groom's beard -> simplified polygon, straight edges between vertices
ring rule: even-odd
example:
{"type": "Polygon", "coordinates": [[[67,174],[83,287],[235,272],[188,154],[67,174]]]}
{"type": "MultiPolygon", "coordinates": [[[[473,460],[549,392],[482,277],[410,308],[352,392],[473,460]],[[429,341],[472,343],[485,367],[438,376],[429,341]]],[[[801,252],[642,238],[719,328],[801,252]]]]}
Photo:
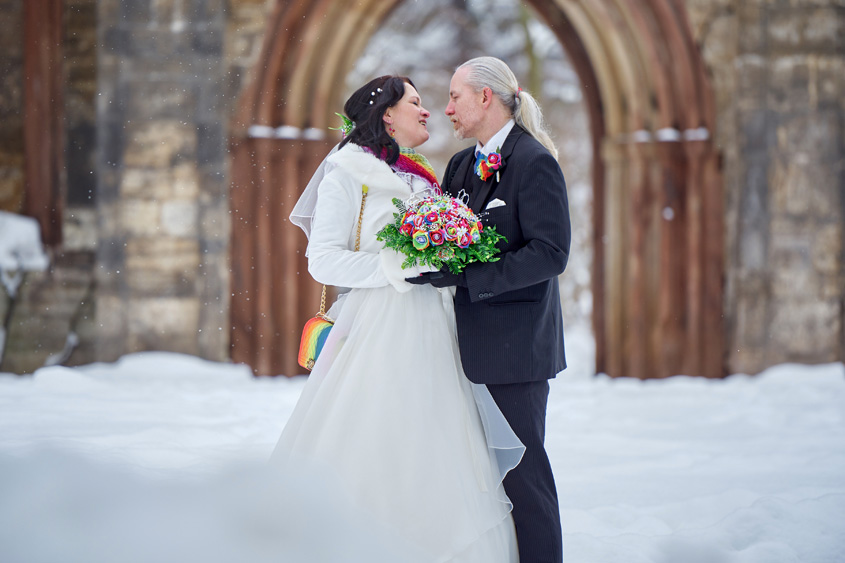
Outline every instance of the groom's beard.
{"type": "Polygon", "coordinates": [[[455,129],[453,129],[453,135],[457,140],[461,141],[474,138],[472,135],[467,134],[465,127],[461,124],[455,129]]]}

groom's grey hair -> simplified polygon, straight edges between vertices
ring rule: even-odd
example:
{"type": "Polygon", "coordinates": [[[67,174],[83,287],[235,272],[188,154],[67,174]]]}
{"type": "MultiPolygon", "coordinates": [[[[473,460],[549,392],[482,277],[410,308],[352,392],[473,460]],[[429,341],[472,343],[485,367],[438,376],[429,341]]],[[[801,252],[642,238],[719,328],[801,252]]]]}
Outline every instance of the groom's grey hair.
{"type": "Polygon", "coordinates": [[[484,56],[471,59],[457,68],[469,67],[465,81],[475,91],[480,91],[486,87],[490,87],[493,93],[511,113],[515,122],[535,138],[557,159],[558,152],[551,138],[540,107],[535,98],[528,92],[520,89],[516,77],[505,62],[495,57],[484,56]]]}

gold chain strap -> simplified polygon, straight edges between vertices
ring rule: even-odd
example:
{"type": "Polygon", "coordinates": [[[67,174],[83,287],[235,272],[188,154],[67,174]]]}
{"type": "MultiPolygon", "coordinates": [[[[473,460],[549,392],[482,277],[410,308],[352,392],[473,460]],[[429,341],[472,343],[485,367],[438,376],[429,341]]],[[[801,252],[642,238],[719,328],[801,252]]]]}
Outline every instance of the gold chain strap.
{"type": "Polygon", "coordinates": [[[368,189],[369,189],[367,185],[362,185],[362,198],[361,207],[359,213],[358,224],[357,228],[356,241],[354,251],[359,251],[360,245],[360,239],[364,206],[368,193],[368,189]]]}
{"type": "MultiPolygon", "coordinates": [[[[368,192],[369,189],[367,185],[362,185],[362,200],[360,208],[357,226],[356,239],[354,250],[356,253],[360,248],[360,241],[363,215],[364,207],[368,192]]],[[[323,284],[321,298],[320,309],[316,316],[333,323],[334,321],[325,314],[326,297],[327,289],[323,284]]]]}

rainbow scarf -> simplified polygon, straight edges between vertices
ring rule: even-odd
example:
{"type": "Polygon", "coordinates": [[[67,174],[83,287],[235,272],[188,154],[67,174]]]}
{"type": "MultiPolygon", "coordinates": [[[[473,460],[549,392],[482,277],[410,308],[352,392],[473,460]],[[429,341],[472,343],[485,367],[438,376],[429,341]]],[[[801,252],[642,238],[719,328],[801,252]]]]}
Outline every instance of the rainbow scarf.
{"type": "Polygon", "coordinates": [[[434,187],[439,188],[439,184],[433,168],[426,157],[411,148],[406,148],[402,147],[400,150],[400,155],[396,163],[392,166],[399,171],[416,175],[426,180],[434,187]]]}

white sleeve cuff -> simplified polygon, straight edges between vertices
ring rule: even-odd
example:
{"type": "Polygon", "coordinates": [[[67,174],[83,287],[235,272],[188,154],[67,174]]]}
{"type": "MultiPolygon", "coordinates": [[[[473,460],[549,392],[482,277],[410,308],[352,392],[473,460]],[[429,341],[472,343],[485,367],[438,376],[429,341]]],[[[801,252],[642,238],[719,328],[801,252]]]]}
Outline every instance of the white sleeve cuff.
{"type": "Polygon", "coordinates": [[[379,253],[382,270],[389,282],[395,289],[401,293],[407,292],[415,286],[409,283],[404,279],[418,276],[425,272],[436,271],[436,268],[426,265],[417,265],[403,270],[402,264],[407,257],[390,248],[384,248],[379,253]]]}
{"type": "Polygon", "coordinates": [[[379,252],[380,261],[382,270],[389,282],[395,289],[401,293],[409,291],[414,285],[405,281],[405,277],[412,277],[420,274],[412,268],[403,270],[401,266],[406,257],[393,249],[385,248],[379,252]]]}

